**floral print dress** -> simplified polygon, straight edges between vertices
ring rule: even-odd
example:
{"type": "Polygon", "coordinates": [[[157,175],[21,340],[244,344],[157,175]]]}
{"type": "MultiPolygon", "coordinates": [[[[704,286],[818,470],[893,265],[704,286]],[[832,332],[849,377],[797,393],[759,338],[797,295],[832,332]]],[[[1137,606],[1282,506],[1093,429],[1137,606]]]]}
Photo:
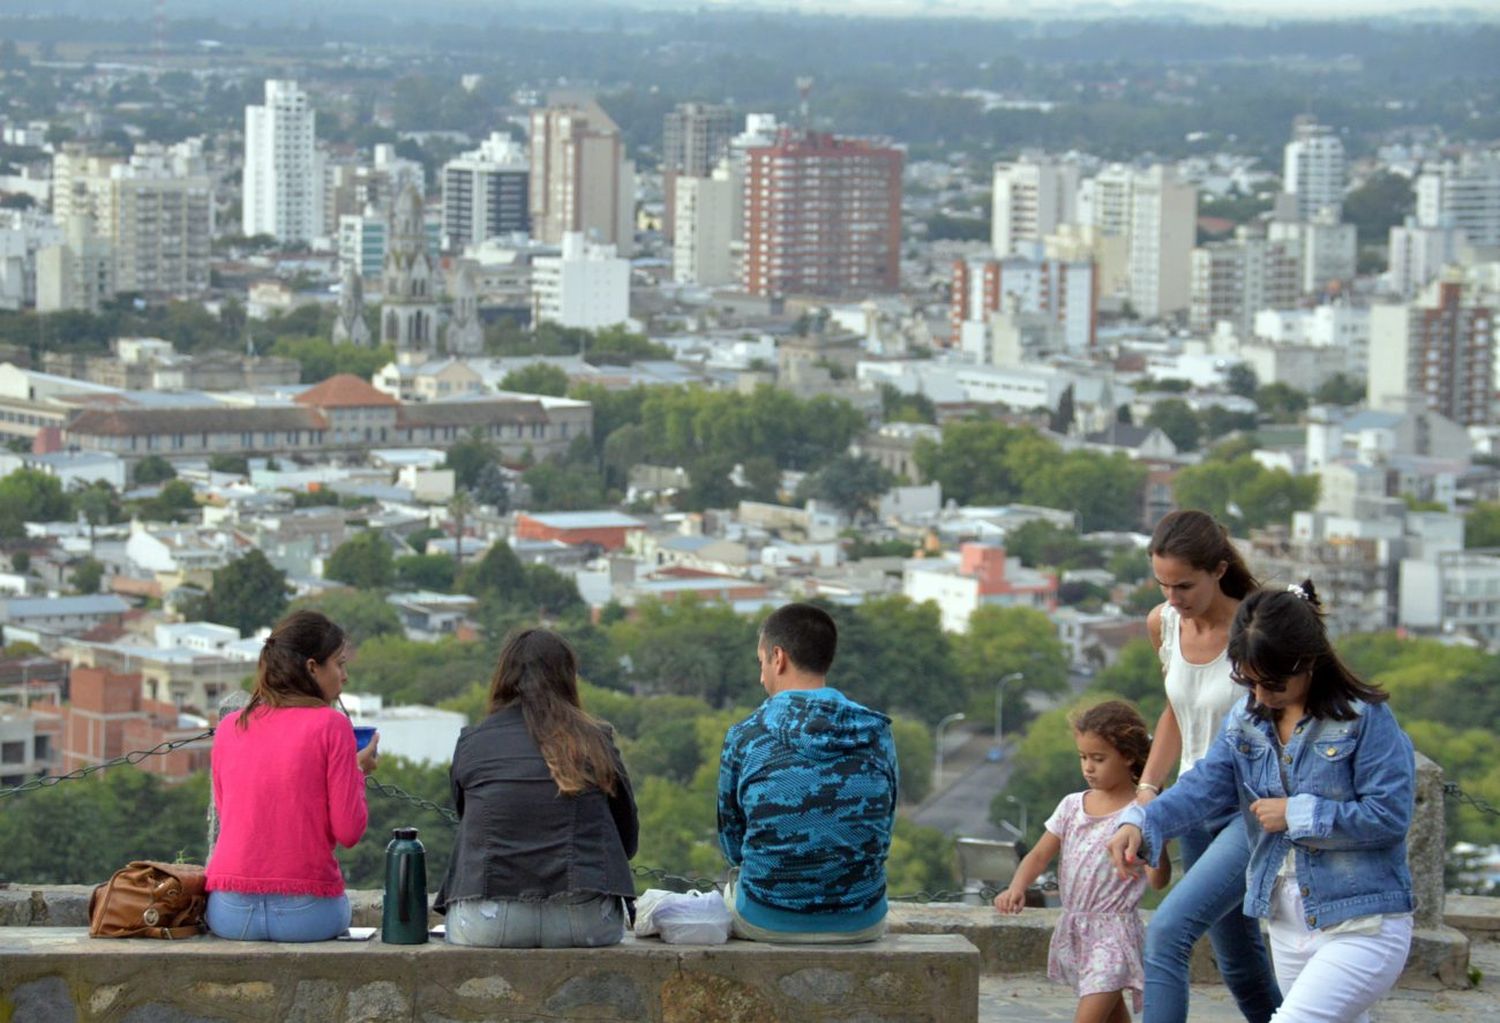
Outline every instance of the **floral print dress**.
{"type": "Polygon", "coordinates": [[[1084,792],[1065,796],[1044,827],[1060,839],[1059,884],[1063,911],[1054,930],[1049,951],[1048,974],[1051,980],[1072,985],[1078,996],[1130,990],[1135,1012],[1141,1012],[1143,985],[1142,951],[1145,931],[1137,910],[1147,882],[1143,875],[1121,880],[1111,864],[1106,848],[1124,808],[1103,816],[1090,816],[1084,809],[1084,792]]]}

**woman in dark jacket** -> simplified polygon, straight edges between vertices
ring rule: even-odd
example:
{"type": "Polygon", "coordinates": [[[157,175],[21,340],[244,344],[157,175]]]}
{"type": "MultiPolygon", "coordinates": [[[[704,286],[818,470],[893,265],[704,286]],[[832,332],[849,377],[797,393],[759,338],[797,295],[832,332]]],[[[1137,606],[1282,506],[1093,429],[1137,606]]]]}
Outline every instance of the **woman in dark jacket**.
{"type": "Polygon", "coordinates": [[[487,719],[463,731],[456,745],[450,775],[454,803],[461,818],[457,842],[435,907],[447,915],[447,940],[454,944],[512,948],[604,946],[623,938],[627,901],[635,895],[629,860],[637,850],[637,814],[630,783],[608,726],[587,714],[579,705],[576,655],[563,638],[546,629],[532,628],[513,635],[502,650],[490,692],[487,719]]]}

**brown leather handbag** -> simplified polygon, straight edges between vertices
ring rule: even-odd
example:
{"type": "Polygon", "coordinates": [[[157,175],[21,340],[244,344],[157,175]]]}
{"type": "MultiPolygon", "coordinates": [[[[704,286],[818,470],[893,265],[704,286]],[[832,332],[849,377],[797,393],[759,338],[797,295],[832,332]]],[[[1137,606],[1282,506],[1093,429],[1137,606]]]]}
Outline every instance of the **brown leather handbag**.
{"type": "Polygon", "coordinates": [[[188,938],[203,933],[206,902],[205,868],[201,865],[144,861],[135,861],[114,873],[109,881],[96,887],[90,901],[90,936],[110,938],[146,937],[168,939],[188,938]]]}

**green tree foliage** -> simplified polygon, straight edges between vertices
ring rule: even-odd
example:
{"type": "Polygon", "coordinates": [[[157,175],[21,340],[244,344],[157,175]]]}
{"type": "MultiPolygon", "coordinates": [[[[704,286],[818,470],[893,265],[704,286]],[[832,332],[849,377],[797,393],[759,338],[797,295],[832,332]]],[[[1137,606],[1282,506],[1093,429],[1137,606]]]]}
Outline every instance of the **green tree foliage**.
{"type": "Polygon", "coordinates": [[[1236,530],[1258,528],[1269,525],[1289,523],[1293,512],[1311,508],[1318,498],[1319,478],[1313,475],[1295,476],[1282,469],[1267,470],[1248,455],[1230,461],[1207,461],[1180,471],[1174,482],[1174,495],[1179,507],[1206,510],[1236,530]],[[1238,515],[1229,509],[1231,502],[1237,507],[1238,515]]]}
{"type": "Polygon", "coordinates": [[[492,597],[504,600],[525,592],[526,580],[524,568],[508,543],[498,542],[490,547],[479,561],[463,568],[459,574],[456,590],[479,598],[492,597]]]}
{"type": "Polygon", "coordinates": [[[157,775],[130,767],[118,767],[91,781],[64,784],[12,798],[0,816],[0,846],[6,850],[4,874],[12,882],[94,885],[105,881],[114,871],[134,859],[172,861],[180,854],[189,861],[202,863],[207,851],[204,818],[209,799],[209,776],[202,772],[179,784],[166,784],[157,775]]]}
{"type": "Polygon", "coordinates": [[[536,609],[539,614],[552,619],[571,612],[581,613],[587,610],[574,579],[545,564],[531,564],[524,567],[526,585],[525,590],[527,604],[536,609]]]}
{"type": "Polygon", "coordinates": [[[485,469],[500,462],[499,448],[476,431],[454,443],[448,449],[443,466],[455,471],[455,486],[461,490],[472,490],[477,486],[485,469]]]}
{"type": "Polygon", "coordinates": [[[248,459],[244,456],[220,454],[211,457],[209,461],[210,471],[245,476],[249,475],[248,459]]]}
{"type": "Polygon", "coordinates": [[[579,436],[574,441],[564,457],[540,462],[525,471],[521,479],[531,490],[531,508],[541,511],[585,510],[599,507],[605,503],[602,478],[598,470],[591,443],[587,437],[579,436]]]}
{"type": "Polygon", "coordinates": [[[881,384],[882,406],[882,418],[887,422],[936,423],[936,409],[930,398],[923,394],[905,394],[891,384],[881,384]]]}
{"type": "Polygon", "coordinates": [[[1412,179],[1405,175],[1382,169],[1372,175],[1345,197],[1343,208],[1344,221],[1355,225],[1360,245],[1384,244],[1388,240],[1390,228],[1402,224],[1405,218],[1415,208],[1415,194],[1412,179]]]}
{"type": "Polygon", "coordinates": [[[1218,404],[1212,404],[1200,411],[1199,416],[1203,437],[1212,440],[1234,431],[1253,432],[1260,423],[1255,413],[1231,411],[1218,404]]]}
{"type": "Polygon", "coordinates": [[[1259,381],[1257,375],[1252,367],[1245,363],[1237,363],[1228,370],[1226,377],[1226,386],[1230,393],[1247,398],[1253,398],[1259,386],[1259,381]]]}
{"type": "Polygon", "coordinates": [[[71,582],[74,590],[80,594],[98,594],[104,573],[104,567],[102,563],[92,557],[85,557],[76,564],[71,575],[71,582]]]}
{"type": "Polygon", "coordinates": [[[190,521],[199,515],[198,505],[193,487],[183,480],[171,479],[163,486],[156,496],[139,502],[136,510],[139,517],[145,521],[174,522],[190,521]]]}
{"type": "Polygon", "coordinates": [[[1021,559],[1022,563],[1030,567],[1049,567],[1061,570],[1102,567],[1106,557],[1104,549],[1099,545],[1085,540],[1075,531],[1057,526],[1043,519],[1035,519],[1007,532],[1005,539],[1006,552],[1021,559]]]}
{"type": "Polygon", "coordinates": [[[1008,684],[1003,691],[1003,715],[1007,732],[1017,729],[1031,716],[1025,697],[1027,693],[1055,694],[1067,689],[1067,655],[1047,614],[1031,608],[982,606],[971,614],[968,631],[955,635],[951,640],[959,675],[971,696],[965,709],[974,721],[994,721],[997,681],[1015,672],[1023,677],[1008,684]]]}
{"type": "Polygon", "coordinates": [[[1478,502],[1472,506],[1464,520],[1464,543],[1466,548],[1486,548],[1500,546],[1500,502],[1478,502]]]}
{"type": "Polygon", "coordinates": [[[281,616],[287,605],[285,573],[273,567],[260,550],[254,549],[214,572],[211,591],[188,609],[189,617],[231,626],[247,636],[262,627],[273,625],[281,616]]]}
{"type": "Polygon", "coordinates": [[[306,608],[323,613],[342,628],[352,643],[357,645],[378,636],[400,635],[402,631],[400,618],[396,610],[380,593],[354,589],[332,590],[296,600],[288,608],[289,612],[306,608]]]}
{"type": "Polygon", "coordinates": [[[168,460],[158,455],[148,455],[135,465],[132,475],[135,484],[144,486],[173,479],[177,476],[176,470],[168,460]]]}
{"type": "Polygon", "coordinates": [[[125,516],[118,494],[107,482],[95,481],[83,488],[73,491],[68,495],[72,505],[72,515],[81,515],[91,526],[95,526],[124,521],[125,516]]]}
{"type": "Polygon", "coordinates": [[[396,557],[393,564],[396,586],[406,589],[445,592],[451,589],[455,580],[457,568],[454,558],[446,554],[419,554],[396,557]]]}
{"type": "Polygon", "coordinates": [[[1296,422],[1308,406],[1308,399],[1306,394],[1282,382],[1275,382],[1258,387],[1254,397],[1261,414],[1276,422],[1296,422]]]}
{"type": "Polygon", "coordinates": [[[805,478],[797,492],[798,499],[804,501],[810,497],[825,501],[837,508],[852,519],[860,519],[873,515],[877,502],[895,483],[894,475],[869,456],[846,454],[835,457],[815,473],[805,478]]]}
{"type": "Polygon", "coordinates": [[[486,644],[463,642],[453,638],[445,638],[436,642],[411,641],[393,633],[373,637],[361,643],[349,667],[350,680],[347,687],[350,691],[375,693],[391,704],[415,704],[434,705],[464,693],[476,684],[487,684],[495,668],[493,652],[486,644]]]}
{"type": "Polygon", "coordinates": [[[899,797],[902,802],[914,805],[921,802],[931,791],[935,752],[935,741],[931,729],[923,722],[899,715],[892,715],[892,737],[896,748],[899,771],[899,797]]]}
{"type": "Polygon", "coordinates": [[[1174,398],[1160,401],[1153,405],[1144,425],[1157,427],[1171,439],[1180,452],[1188,452],[1196,450],[1202,434],[1202,424],[1197,413],[1183,400],[1174,398]]]}
{"type": "Polygon", "coordinates": [[[1109,455],[1082,450],[1065,453],[1032,430],[985,420],[967,420],[946,423],[940,443],[920,438],[913,454],[923,478],[940,482],[945,496],[963,504],[1001,504],[1021,502],[1077,511],[1083,530],[1131,528],[1138,519],[1146,469],[1122,454],[1109,455]]]}
{"type": "Polygon", "coordinates": [[[629,653],[631,660],[630,681],[638,692],[696,697],[717,708],[756,701],[760,692],[756,656],[757,625],[721,601],[704,601],[690,594],[667,603],[649,598],[638,603],[635,618],[619,621],[608,629],[612,645],[619,653],[629,653]]]}
{"type": "MultiPolygon", "coordinates": [[[[452,853],[456,832],[433,813],[415,807],[401,800],[367,792],[369,818],[364,838],[351,849],[337,849],[336,854],[348,885],[357,889],[383,889],[385,873],[385,848],[395,827],[418,827],[426,854],[429,885],[442,877],[452,853]]],[[[447,766],[414,763],[383,752],[380,758],[379,780],[442,806],[451,806],[451,797],[447,766]]]]}
{"type": "Polygon", "coordinates": [[[569,382],[567,374],[564,370],[557,366],[544,363],[534,363],[509,372],[499,384],[500,390],[543,395],[562,396],[567,393],[569,382]]]}
{"type": "Polygon", "coordinates": [[[1156,649],[1148,638],[1137,638],[1126,643],[1115,662],[1099,671],[1090,687],[1095,693],[1114,693],[1136,705],[1152,730],[1166,703],[1162,666],[1156,649]]]}
{"type": "Polygon", "coordinates": [[[1084,788],[1069,715],[1076,707],[1103,701],[1101,696],[1091,695],[1073,705],[1044,712],[1035,719],[1023,737],[1012,746],[1009,756],[1011,770],[1007,783],[995,796],[990,807],[990,820],[998,826],[1003,819],[1017,823],[1017,813],[1004,797],[1012,796],[1026,807],[1028,820],[1034,823],[1026,841],[1034,842],[1037,828],[1053,811],[1064,795],[1084,788]]]}
{"type": "Polygon", "coordinates": [[[818,602],[838,623],[839,643],[837,656],[828,676],[829,683],[861,703],[887,713],[905,713],[933,725],[947,714],[967,708],[968,696],[948,635],[942,631],[939,610],[934,602],[915,603],[900,594],[874,599],[854,608],[818,602]]]}
{"type": "Polygon", "coordinates": [[[911,894],[951,889],[957,880],[952,840],[937,829],[920,826],[898,816],[893,831],[890,854],[887,863],[887,889],[894,894],[911,894]]]}
{"type": "Polygon", "coordinates": [[[374,348],[363,347],[349,343],[335,343],[323,336],[284,336],[278,338],[270,348],[270,355],[297,360],[301,368],[301,382],[306,383],[317,383],[339,374],[348,373],[369,381],[383,366],[393,361],[395,352],[389,344],[374,348]]]}
{"type": "Polygon", "coordinates": [[[324,574],[326,578],[336,580],[361,590],[384,589],[390,585],[394,577],[394,558],[391,545],[379,531],[367,530],[347,540],[336,549],[325,564],[324,574]]]}
{"type": "Polygon", "coordinates": [[[57,479],[39,471],[23,468],[15,471],[0,479],[0,538],[13,539],[25,536],[25,522],[48,522],[66,518],[70,512],[69,503],[57,479]]]}
{"type": "Polygon", "coordinates": [[[1356,405],[1365,401],[1367,388],[1364,382],[1346,374],[1338,373],[1324,381],[1314,392],[1313,401],[1320,404],[1344,406],[1356,405]]]}

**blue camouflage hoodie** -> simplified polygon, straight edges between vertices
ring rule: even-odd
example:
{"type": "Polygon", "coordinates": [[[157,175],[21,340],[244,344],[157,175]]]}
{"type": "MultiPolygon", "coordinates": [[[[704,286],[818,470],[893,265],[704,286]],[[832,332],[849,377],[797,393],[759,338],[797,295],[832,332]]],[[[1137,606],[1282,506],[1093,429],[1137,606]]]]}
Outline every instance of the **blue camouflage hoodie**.
{"type": "Polygon", "coordinates": [[[879,922],[886,914],[886,863],[897,797],[897,760],[888,717],[850,700],[835,688],[785,691],[769,698],[750,716],[730,729],[722,751],[718,787],[718,824],[721,846],[729,861],[741,868],[736,894],[737,908],[746,922],[772,930],[799,932],[860,930],[879,922]]]}

